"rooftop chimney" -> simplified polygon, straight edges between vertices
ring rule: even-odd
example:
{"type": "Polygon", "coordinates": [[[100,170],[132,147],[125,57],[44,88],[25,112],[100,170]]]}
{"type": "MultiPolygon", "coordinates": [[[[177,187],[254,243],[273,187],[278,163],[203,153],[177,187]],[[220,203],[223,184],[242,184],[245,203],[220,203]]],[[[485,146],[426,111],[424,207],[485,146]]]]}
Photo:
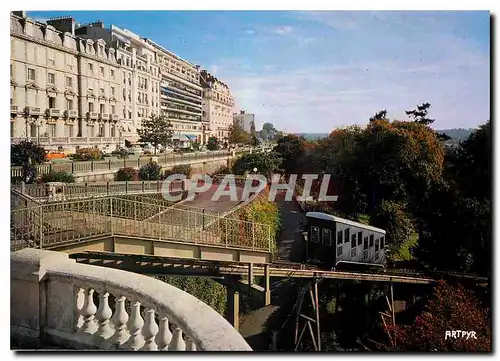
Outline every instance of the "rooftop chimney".
{"type": "Polygon", "coordinates": [[[47,24],[52,26],[56,29],[62,32],[67,32],[71,33],[71,35],[75,36],[75,20],[72,16],[69,16],[65,17],[56,18],[48,20],[47,19],[47,24]]]}

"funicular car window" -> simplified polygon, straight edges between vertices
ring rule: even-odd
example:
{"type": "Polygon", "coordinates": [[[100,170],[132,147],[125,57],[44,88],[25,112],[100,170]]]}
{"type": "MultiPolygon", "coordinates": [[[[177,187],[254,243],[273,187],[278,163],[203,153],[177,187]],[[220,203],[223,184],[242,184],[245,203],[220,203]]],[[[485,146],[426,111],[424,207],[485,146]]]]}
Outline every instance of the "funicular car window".
{"type": "Polygon", "coordinates": [[[379,239],[375,240],[375,252],[378,252],[379,248],[379,239]]]}
{"type": "Polygon", "coordinates": [[[350,229],[348,228],[347,227],[344,231],[344,243],[348,243],[350,239],[350,229]]]}
{"type": "Polygon", "coordinates": [[[356,234],[353,234],[351,238],[351,248],[355,248],[356,246],[356,234]]]}
{"type": "Polygon", "coordinates": [[[383,249],[384,247],[384,237],[381,237],[380,242],[380,249],[383,249]]]}
{"type": "Polygon", "coordinates": [[[358,241],[357,245],[360,246],[362,243],[362,232],[358,232],[358,241]]]}
{"type": "Polygon", "coordinates": [[[331,245],[331,230],[329,229],[322,229],[322,243],[325,245],[331,245]]]}
{"type": "Polygon", "coordinates": [[[370,241],[369,246],[372,247],[374,246],[374,235],[372,235],[374,234],[370,235],[370,241]]]}
{"type": "Polygon", "coordinates": [[[364,240],[363,249],[366,250],[368,249],[368,237],[364,237],[364,240]]]}
{"type": "Polygon", "coordinates": [[[338,231],[337,234],[337,244],[341,245],[342,243],[342,231],[338,231]]]}
{"type": "Polygon", "coordinates": [[[314,227],[311,227],[311,242],[318,243],[319,243],[319,229],[320,228],[312,226],[314,227]]]}

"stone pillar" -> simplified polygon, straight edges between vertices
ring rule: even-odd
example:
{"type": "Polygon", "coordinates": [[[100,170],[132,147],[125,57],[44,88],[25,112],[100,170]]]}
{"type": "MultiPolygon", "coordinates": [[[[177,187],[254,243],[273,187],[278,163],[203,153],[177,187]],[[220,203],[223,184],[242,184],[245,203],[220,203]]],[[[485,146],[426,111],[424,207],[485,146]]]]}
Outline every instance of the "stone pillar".
{"type": "Polygon", "coordinates": [[[84,119],[82,119],[81,124],[81,136],[84,137],[88,137],[87,126],[87,121],[84,119]]]}
{"type": "Polygon", "coordinates": [[[231,324],[238,332],[239,329],[239,292],[232,288],[227,286],[227,319],[231,324]]]}
{"type": "Polygon", "coordinates": [[[70,260],[67,254],[60,252],[46,251],[35,249],[24,249],[11,254],[11,337],[16,341],[29,344],[40,345],[49,329],[61,330],[71,332],[76,322],[76,316],[75,309],[71,306],[75,304],[75,296],[72,285],[53,281],[47,282],[46,272],[50,267],[64,263],[75,263],[75,260],[70,260]]]}

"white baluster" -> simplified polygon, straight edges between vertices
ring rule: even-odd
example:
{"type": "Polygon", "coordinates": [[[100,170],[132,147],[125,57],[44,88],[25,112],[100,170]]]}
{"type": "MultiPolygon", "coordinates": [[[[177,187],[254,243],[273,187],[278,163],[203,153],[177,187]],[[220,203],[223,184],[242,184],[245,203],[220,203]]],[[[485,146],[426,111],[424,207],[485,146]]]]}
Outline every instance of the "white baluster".
{"type": "Polygon", "coordinates": [[[110,320],[109,320],[112,315],[112,311],[108,303],[109,293],[104,291],[99,294],[99,307],[96,314],[96,318],[98,322],[99,327],[95,335],[100,338],[106,340],[111,337],[114,333],[109,324],[110,320]]]}
{"type": "Polygon", "coordinates": [[[185,351],[186,349],[186,344],[183,339],[182,336],[182,330],[178,327],[174,329],[173,336],[171,343],[169,345],[168,350],[171,351],[185,351]]]}
{"type": "Polygon", "coordinates": [[[118,345],[122,345],[127,341],[129,337],[129,333],[128,333],[126,328],[129,317],[126,311],[125,304],[126,298],[123,296],[118,296],[115,301],[115,312],[111,320],[115,327],[115,332],[113,336],[113,343],[118,345]]]}
{"type": "Polygon", "coordinates": [[[186,351],[192,351],[190,352],[197,351],[196,345],[195,344],[191,338],[186,337],[186,351]]]}
{"type": "Polygon", "coordinates": [[[97,327],[94,318],[94,314],[96,313],[97,309],[96,305],[94,304],[93,297],[94,290],[89,288],[84,291],[84,295],[85,299],[84,304],[82,308],[81,313],[83,317],[83,324],[81,330],[83,333],[92,334],[96,331],[97,327]]]}
{"type": "Polygon", "coordinates": [[[167,317],[160,317],[159,322],[159,331],[156,337],[156,342],[160,351],[167,351],[170,343],[172,339],[172,334],[169,328],[169,322],[167,317]]]}
{"type": "Polygon", "coordinates": [[[79,288],[76,294],[76,307],[78,316],[77,319],[76,326],[77,330],[81,328],[83,324],[83,320],[82,311],[85,299],[85,295],[84,290],[85,289],[79,288]]]}
{"type": "Polygon", "coordinates": [[[141,304],[137,301],[131,303],[131,315],[127,326],[130,332],[130,337],[127,343],[128,346],[135,351],[141,348],[144,343],[144,339],[141,333],[141,329],[144,325],[144,321],[142,317],[140,312],[140,308],[141,304]]]}
{"type": "Polygon", "coordinates": [[[159,330],[159,328],[155,320],[155,310],[147,308],[146,311],[146,319],[144,325],[142,329],[142,335],[144,336],[145,342],[144,346],[143,346],[142,350],[147,351],[157,351],[158,347],[155,341],[155,337],[159,330]]]}

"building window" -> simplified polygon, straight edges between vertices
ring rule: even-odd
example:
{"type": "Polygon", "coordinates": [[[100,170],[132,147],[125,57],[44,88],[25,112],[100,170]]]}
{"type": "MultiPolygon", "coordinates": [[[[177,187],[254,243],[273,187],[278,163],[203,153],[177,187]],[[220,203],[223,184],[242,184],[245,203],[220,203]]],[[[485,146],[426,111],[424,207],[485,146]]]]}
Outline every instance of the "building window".
{"type": "Polygon", "coordinates": [[[322,243],[325,245],[331,245],[331,233],[330,229],[322,229],[322,243]]]}
{"type": "Polygon", "coordinates": [[[100,95],[103,96],[104,96],[105,92],[104,94],[104,88],[100,88],[100,95]]]}
{"type": "Polygon", "coordinates": [[[54,124],[49,124],[47,125],[48,129],[48,133],[50,137],[55,137],[56,135],[56,125],[54,124]]]}
{"type": "Polygon", "coordinates": [[[89,102],[88,105],[89,112],[94,112],[94,104],[93,102],[89,102]]]}
{"type": "Polygon", "coordinates": [[[104,105],[105,104],[100,104],[99,107],[100,113],[103,114],[105,112],[104,105]]]}
{"type": "Polygon", "coordinates": [[[115,114],[115,105],[111,105],[111,114],[115,114]]]}
{"type": "Polygon", "coordinates": [[[72,137],[73,135],[73,125],[71,124],[65,126],[65,136],[68,137],[72,137]]]}
{"type": "Polygon", "coordinates": [[[109,88],[111,89],[111,95],[114,96],[115,96],[115,87],[113,87],[109,88]]]}
{"type": "Polygon", "coordinates": [[[72,88],[72,77],[66,77],[66,87],[71,88],[72,88]]]}
{"type": "Polygon", "coordinates": [[[32,137],[36,137],[37,135],[37,126],[35,124],[31,124],[30,127],[30,136],[32,137]]]}
{"type": "Polygon", "coordinates": [[[104,67],[101,66],[100,69],[100,74],[103,78],[104,76],[104,67]]]}
{"type": "Polygon", "coordinates": [[[123,74],[123,84],[126,84],[126,75],[124,71],[123,74]]]}
{"type": "Polygon", "coordinates": [[[132,117],[132,113],[130,110],[128,113],[128,118],[131,119],[132,117]]]}
{"type": "Polygon", "coordinates": [[[98,137],[104,137],[104,124],[99,124],[98,137]]]}
{"type": "Polygon", "coordinates": [[[12,78],[13,74],[13,66],[14,65],[10,64],[10,75],[12,78]]]}
{"type": "Polygon", "coordinates": [[[28,69],[28,80],[33,81],[35,81],[35,75],[36,77],[35,69],[29,68],[28,69]]]}
{"type": "Polygon", "coordinates": [[[93,74],[93,64],[89,63],[88,64],[88,70],[90,74],[93,74]]]}
{"type": "Polygon", "coordinates": [[[49,97],[48,100],[48,107],[51,109],[55,108],[56,102],[56,98],[54,97],[49,97]]]}
{"type": "Polygon", "coordinates": [[[110,129],[110,134],[111,132],[110,136],[112,137],[115,137],[115,125],[112,125],[110,129]]]}
{"type": "Polygon", "coordinates": [[[10,122],[10,137],[14,137],[14,122],[10,122]]]}
{"type": "Polygon", "coordinates": [[[311,227],[311,242],[318,243],[319,243],[319,228],[317,227],[311,227]]]}
{"type": "Polygon", "coordinates": [[[110,75],[113,80],[115,78],[115,74],[114,70],[111,69],[110,71],[110,75]]]}
{"type": "Polygon", "coordinates": [[[73,100],[71,99],[66,99],[66,109],[69,110],[73,110],[73,100]]]}

